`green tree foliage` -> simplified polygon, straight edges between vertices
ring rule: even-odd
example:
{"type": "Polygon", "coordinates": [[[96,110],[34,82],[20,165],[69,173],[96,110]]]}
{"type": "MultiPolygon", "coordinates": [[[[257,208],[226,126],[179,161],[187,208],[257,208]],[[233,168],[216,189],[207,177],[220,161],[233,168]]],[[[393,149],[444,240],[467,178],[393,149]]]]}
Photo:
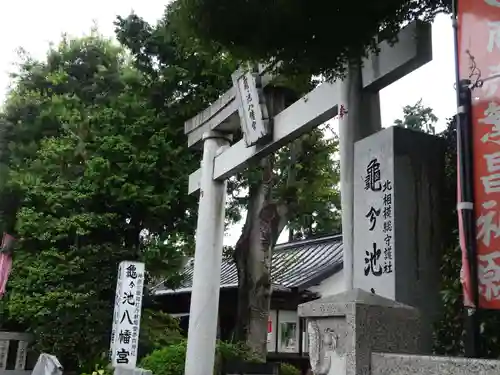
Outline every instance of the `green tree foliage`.
{"type": "Polygon", "coordinates": [[[408,105],[403,108],[403,112],[404,120],[398,119],[393,123],[397,126],[405,127],[411,129],[423,131],[431,134],[435,134],[435,124],[438,120],[437,116],[433,112],[432,108],[428,107],[424,107],[421,99],[414,105],[408,105]]]}
{"type": "MultiPolygon", "coordinates": [[[[126,18],[118,17],[116,24],[116,34],[119,41],[131,51],[135,65],[144,75],[153,93],[152,98],[157,111],[173,114],[177,114],[184,120],[177,123],[179,134],[182,134],[183,145],[187,145],[187,138],[183,135],[184,127],[183,121],[195,115],[204,109],[231,86],[231,75],[237,66],[237,62],[223,50],[215,45],[210,47],[202,46],[196,38],[183,39],[178,29],[178,23],[171,20],[176,7],[175,3],[166,8],[164,16],[155,27],[150,25],[138,16],[133,14],[126,18]]],[[[194,154],[199,165],[199,155],[194,154]]]]}
{"type": "MultiPolygon", "coordinates": [[[[86,365],[108,349],[118,263],[122,260],[145,260],[149,278],[165,277],[178,270],[183,256],[191,248],[196,214],[196,199],[184,193],[189,173],[200,163],[184,146],[183,122],[190,116],[191,102],[200,102],[195,111],[213,97],[202,73],[189,78],[199,86],[199,97],[191,97],[190,87],[180,83],[179,77],[196,68],[195,59],[161,78],[167,82],[160,93],[133,64],[123,49],[93,32],[91,36],[79,39],[63,39],[62,43],[49,51],[44,61],[24,60],[15,79],[2,115],[3,128],[1,161],[3,174],[0,207],[2,227],[15,233],[20,242],[15,252],[14,267],[2,308],[4,327],[24,328],[36,335],[38,349],[58,355],[67,370],[86,365]]],[[[177,54],[175,44],[171,44],[171,55],[177,54]]]]}
{"type": "Polygon", "coordinates": [[[450,10],[451,0],[386,0],[382,2],[363,0],[352,2],[337,0],[310,1],[304,0],[273,1],[259,0],[179,0],[181,7],[181,21],[186,27],[186,33],[194,33],[206,43],[218,42],[238,57],[247,60],[256,60],[272,62],[281,61],[289,71],[298,71],[324,75],[331,77],[343,72],[347,62],[357,62],[360,56],[364,56],[367,50],[375,50],[379,40],[393,40],[402,25],[416,19],[432,19],[437,12],[450,10]]]}
{"type": "MultiPolygon", "coordinates": [[[[302,238],[335,231],[340,228],[338,184],[339,176],[337,163],[333,160],[338,144],[336,136],[326,138],[324,130],[316,130],[289,145],[274,155],[265,158],[230,180],[228,184],[229,201],[228,208],[228,224],[240,220],[246,211],[246,219],[241,236],[233,251],[239,275],[239,314],[236,341],[247,341],[253,350],[263,354],[265,350],[267,320],[266,316],[269,305],[270,292],[269,269],[270,253],[284,227],[288,225],[293,229],[296,237],[302,238]]],[[[230,75],[238,63],[227,50],[215,43],[207,44],[203,39],[184,32],[179,1],[167,8],[163,19],[153,28],[135,15],[119,20],[117,33],[121,42],[131,49],[137,62],[137,66],[155,82],[158,92],[162,92],[165,83],[160,79],[175,69],[176,59],[190,60],[194,56],[207,57],[206,76],[214,94],[219,95],[230,87],[230,75]],[[179,45],[178,50],[186,51],[185,55],[172,55],[169,47],[172,40],[179,45]],[[168,39],[164,35],[174,35],[168,39]],[[209,73],[219,71],[219,75],[209,73]]],[[[266,90],[269,97],[277,99],[281,94],[285,99],[285,106],[298,98],[297,94],[277,85],[266,90]]],[[[186,84],[191,82],[193,97],[199,97],[200,84],[191,76],[192,70],[183,71],[186,84]]],[[[287,87],[312,87],[304,84],[304,75],[287,77],[287,81],[301,84],[288,84],[287,87]]],[[[241,134],[234,134],[236,140],[241,139],[241,134]]]]}
{"type": "MultiPolygon", "coordinates": [[[[315,237],[340,232],[340,196],[338,188],[339,178],[339,164],[335,157],[338,153],[338,136],[330,130],[330,126],[324,126],[304,136],[279,150],[276,154],[265,159],[260,166],[254,166],[230,180],[229,189],[232,198],[229,204],[230,210],[245,213],[251,211],[253,207],[250,203],[252,199],[258,197],[257,190],[266,183],[263,165],[269,165],[272,169],[271,179],[268,184],[269,190],[269,203],[276,205],[276,227],[273,231],[273,246],[286,225],[293,233],[293,239],[297,240],[315,237]]],[[[251,216],[247,217],[248,222],[251,216]]]]}
{"type": "Polygon", "coordinates": [[[183,339],[182,331],[180,327],[178,319],[171,316],[156,309],[148,308],[149,309],[144,309],[141,315],[141,329],[139,339],[140,350],[139,351],[141,356],[144,356],[154,351],[179,342],[183,339]]]}

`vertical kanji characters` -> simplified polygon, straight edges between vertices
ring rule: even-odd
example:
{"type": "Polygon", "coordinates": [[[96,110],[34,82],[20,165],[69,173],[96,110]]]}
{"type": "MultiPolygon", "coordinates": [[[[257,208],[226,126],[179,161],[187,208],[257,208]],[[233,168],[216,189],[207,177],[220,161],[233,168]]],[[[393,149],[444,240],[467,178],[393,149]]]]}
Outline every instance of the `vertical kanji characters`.
{"type": "Polygon", "coordinates": [[[129,364],[129,360],[130,352],[126,350],[123,348],[122,348],[116,352],[117,356],[116,362],[119,364],[129,364]]]}
{"type": "Polygon", "coordinates": [[[376,220],[379,215],[380,215],[381,211],[379,208],[378,210],[373,207],[370,207],[370,209],[368,213],[364,216],[370,220],[370,226],[369,230],[372,231],[374,230],[376,224],[376,220]]]}
{"type": "MultiPolygon", "coordinates": [[[[383,167],[377,157],[371,157],[366,167],[364,176],[363,177],[364,189],[370,198],[368,198],[367,211],[365,217],[367,220],[367,228],[370,234],[371,246],[365,250],[363,271],[365,277],[374,277],[378,279],[384,275],[393,273],[393,265],[392,242],[393,234],[392,181],[388,179],[384,179],[383,172],[383,167]]],[[[371,292],[376,293],[375,288],[370,288],[371,292]]]]}
{"type": "Polygon", "coordinates": [[[375,276],[382,276],[382,268],[380,264],[379,265],[379,260],[381,256],[381,250],[374,241],[372,249],[365,251],[365,267],[364,272],[366,277],[371,274],[375,276]]]}
{"type": "Polygon", "coordinates": [[[366,169],[365,184],[365,190],[379,191],[382,189],[380,180],[381,178],[380,169],[380,164],[376,158],[373,158],[369,163],[366,169]]]}

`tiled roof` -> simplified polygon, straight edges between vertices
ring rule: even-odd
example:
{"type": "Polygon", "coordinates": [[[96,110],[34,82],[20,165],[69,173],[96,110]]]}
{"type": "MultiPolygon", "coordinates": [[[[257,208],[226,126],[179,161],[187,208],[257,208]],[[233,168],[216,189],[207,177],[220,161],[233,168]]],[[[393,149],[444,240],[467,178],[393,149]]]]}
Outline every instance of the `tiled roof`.
{"type": "MultiPolygon", "coordinates": [[[[342,237],[338,235],[309,240],[286,243],[275,246],[272,256],[271,278],[274,290],[297,288],[302,290],[318,283],[342,269],[342,237]]],[[[174,290],[165,288],[161,286],[155,289],[153,293],[157,295],[186,293],[191,292],[194,261],[190,259],[185,267],[183,274],[184,280],[180,287],[174,290]]],[[[232,288],[237,287],[238,280],[236,267],[231,259],[223,259],[221,267],[221,288],[232,288]]]]}

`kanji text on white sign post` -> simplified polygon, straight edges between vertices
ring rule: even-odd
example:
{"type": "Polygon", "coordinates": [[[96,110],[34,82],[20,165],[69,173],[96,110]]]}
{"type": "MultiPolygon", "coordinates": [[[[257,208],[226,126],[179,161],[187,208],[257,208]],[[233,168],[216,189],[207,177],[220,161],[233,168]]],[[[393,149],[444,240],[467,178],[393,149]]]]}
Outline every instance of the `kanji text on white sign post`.
{"type": "Polygon", "coordinates": [[[115,300],[111,338],[110,352],[111,362],[113,366],[121,366],[135,368],[137,364],[140,323],[145,271],[145,264],[140,262],[124,261],[119,265],[115,300]]]}

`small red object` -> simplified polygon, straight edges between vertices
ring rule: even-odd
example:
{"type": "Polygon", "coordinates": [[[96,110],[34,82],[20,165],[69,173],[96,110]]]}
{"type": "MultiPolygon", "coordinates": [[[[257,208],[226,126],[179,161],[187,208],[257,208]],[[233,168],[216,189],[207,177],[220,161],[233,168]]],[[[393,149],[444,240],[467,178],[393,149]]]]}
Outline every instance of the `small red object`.
{"type": "Polygon", "coordinates": [[[341,120],[344,116],[345,114],[346,116],[348,112],[343,104],[342,106],[341,104],[339,111],[339,115],[338,115],[341,120]]]}
{"type": "Polygon", "coordinates": [[[5,294],[7,282],[12,268],[12,254],[11,252],[15,242],[15,238],[5,232],[3,235],[0,252],[0,299],[5,294]]]}

